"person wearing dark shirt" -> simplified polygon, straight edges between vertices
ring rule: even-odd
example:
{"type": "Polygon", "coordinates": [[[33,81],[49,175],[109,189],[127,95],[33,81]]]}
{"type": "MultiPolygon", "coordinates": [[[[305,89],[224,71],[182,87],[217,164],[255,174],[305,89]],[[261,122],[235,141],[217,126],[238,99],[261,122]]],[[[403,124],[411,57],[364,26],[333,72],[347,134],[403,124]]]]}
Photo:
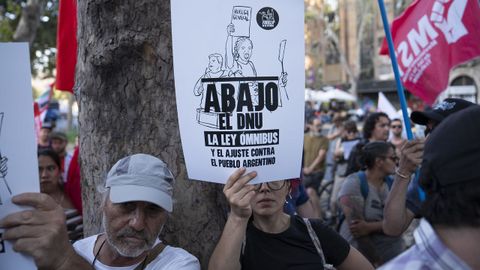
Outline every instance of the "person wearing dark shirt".
{"type": "MultiPolygon", "coordinates": [[[[377,141],[381,141],[386,142],[389,136],[390,120],[388,117],[388,115],[382,112],[377,112],[369,115],[366,119],[363,128],[363,138],[360,145],[364,145],[370,142],[377,141]]],[[[345,175],[349,175],[360,170],[361,167],[358,161],[358,150],[356,146],[352,151],[348,159],[347,163],[347,167],[345,175]]]]}
{"type": "Polygon", "coordinates": [[[231,270],[240,269],[280,269],[331,269],[332,265],[338,269],[373,269],[373,267],[356,249],[352,247],[336,233],[318,220],[303,219],[297,216],[291,216],[283,213],[283,206],[290,189],[290,181],[282,180],[252,185],[247,183],[257,176],[256,172],[245,173],[246,168],[240,168],[230,176],[224,188],[224,192],[231,209],[221,237],[210,259],[208,269],[227,269],[231,270]]]}

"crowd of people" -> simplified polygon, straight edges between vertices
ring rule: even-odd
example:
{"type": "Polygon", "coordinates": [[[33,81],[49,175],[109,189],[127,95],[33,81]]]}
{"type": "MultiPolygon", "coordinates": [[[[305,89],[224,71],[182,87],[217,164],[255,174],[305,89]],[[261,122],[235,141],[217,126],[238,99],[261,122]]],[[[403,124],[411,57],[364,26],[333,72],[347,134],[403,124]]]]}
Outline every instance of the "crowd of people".
{"type": "MultiPolygon", "coordinates": [[[[410,117],[413,123],[425,126],[425,137],[408,141],[402,137],[403,122],[399,119],[391,119],[382,112],[372,113],[361,123],[349,120],[341,113],[334,113],[330,130],[322,128],[322,118],[315,115],[306,118],[303,161],[299,179],[278,180],[259,184],[249,184],[256,176],[255,170],[247,173],[245,168],[235,169],[222,189],[231,208],[225,226],[208,263],[209,269],[480,269],[478,246],[480,242],[480,175],[477,168],[480,164],[480,106],[460,99],[447,99],[424,112],[413,112],[410,117]],[[332,224],[324,222],[325,214],[320,209],[319,189],[327,181],[334,182],[329,208],[336,221],[332,224]],[[416,217],[420,220],[413,234],[414,244],[406,243],[404,235],[416,217]]],[[[12,241],[15,250],[33,257],[37,266],[42,269],[200,269],[200,262],[184,249],[166,245],[158,238],[173,206],[174,177],[163,161],[150,155],[138,154],[121,158],[109,171],[104,184],[100,189],[103,233],[83,239],[75,238],[66,224],[69,210],[76,209],[74,196],[69,196],[68,186],[72,172],[72,165],[78,171],[78,147],[72,159],[63,146],[65,136],[42,129],[38,152],[41,193],[26,193],[12,197],[14,204],[30,206],[34,209],[11,214],[0,220],[0,228],[4,229],[3,240],[12,241]]]]}

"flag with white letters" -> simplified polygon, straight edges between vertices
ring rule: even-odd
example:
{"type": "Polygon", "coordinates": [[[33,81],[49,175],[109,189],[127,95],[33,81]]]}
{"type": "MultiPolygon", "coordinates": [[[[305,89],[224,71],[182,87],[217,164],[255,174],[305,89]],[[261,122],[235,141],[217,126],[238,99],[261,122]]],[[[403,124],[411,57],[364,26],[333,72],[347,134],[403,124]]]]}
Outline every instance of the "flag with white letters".
{"type": "MultiPolygon", "coordinates": [[[[433,104],[439,94],[447,88],[450,70],[456,66],[480,56],[480,9],[478,0],[416,0],[402,14],[393,21],[391,29],[399,69],[403,83],[406,89],[429,104],[433,104]]],[[[388,47],[385,39],[379,54],[388,54],[388,47]]]]}

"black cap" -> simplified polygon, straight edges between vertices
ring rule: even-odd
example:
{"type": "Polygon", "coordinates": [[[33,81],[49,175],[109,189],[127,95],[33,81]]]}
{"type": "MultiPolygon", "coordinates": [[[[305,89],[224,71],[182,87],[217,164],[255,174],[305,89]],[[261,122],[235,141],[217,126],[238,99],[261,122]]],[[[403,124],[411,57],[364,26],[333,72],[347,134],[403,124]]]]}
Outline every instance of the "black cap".
{"type": "Polygon", "coordinates": [[[420,176],[420,182],[423,187],[432,187],[436,190],[440,187],[476,180],[480,186],[480,106],[473,106],[451,116],[441,123],[429,137],[426,142],[420,176]]]}
{"type": "Polygon", "coordinates": [[[50,122],[44,122],[43,124],[42,122],[41,128],[44,129],[50,129],[50,131],[53,127],[52,123],[50,122]]]}
{"type": "Polygon", "coordinates": [[[424,111],[415,111],[411,113],[410,117],[412,121],[416,124],[423,125],[427,125],[429,120],[433,120],[438,123],[439,123],[448,116],[454,113],[464,109],[472,105],[476,105],[473,103],[462,99],[452,98],[448,98],[437,104],[431,109],[424,111]]]}

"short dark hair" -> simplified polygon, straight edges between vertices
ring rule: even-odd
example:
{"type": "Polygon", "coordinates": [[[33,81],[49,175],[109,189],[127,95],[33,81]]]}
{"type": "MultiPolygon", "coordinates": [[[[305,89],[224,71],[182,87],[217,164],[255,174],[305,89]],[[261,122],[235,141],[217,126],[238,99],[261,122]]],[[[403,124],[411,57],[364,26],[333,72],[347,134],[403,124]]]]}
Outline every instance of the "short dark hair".
{"type": "Polygon", "coordinates": [[[52,149],[44,149],[37,152],[37,158],[39,158],[41,156],[46,156],[51,158],[58,167],[59,171],[61,167],[61,165],[60,158],[58,154],[52,149]]]}
{"type": "Polygon", "coordinates": [[[312,123],[313,125],[313,121],[316,120],[320,120],[321,122],[321,119],[319,117],[315,116],[310,118],[308,120],[307,118],[307,123],[311,125],[312,123]]]}
{"type": "Polygon", "coordinates": [[[480,187],[479,183],[480,179],[455,184],[444,187],[438,187],[434,181],[429,181],[427,184],[425,180],[422,183],[426,193],[426,199],[423,203],[421,210],[422,215],[433,225],[441,225],[449,227],[480,227],[480,187]]]}
{"type": "Polygon", "coordinates": [[[357,125],[354,121],[350,120],[348,120],[344,122],[344,127],[346,131],[354,132],[358,132],[357,125]]]}
{"type": "Polygon", "coordinates": [[[402,124],[403,126],[403,124],[402,120],[398,118],[395,118],[391,120],[390,123],[395,122],[401,122],[402,124]]]}
{"type": "Polygon", "coordinates": [[[385,157],[389,149],[395,150],[394,145],[388,142],[375,141],[377,142],[370,142],[360,148],[359,156],[359,163],[362,169],[372,169],[375,164],[377,158],[385,157]]]}
{"type": "Polygon", "coordinates": [[[363,135],[365,139],[370,139],[370,137],[371,137],[376,124],[382,116],[388,119],[389,119],[388,115],[386,113],[380,112],[376,112],[371,114],[366,118],[363,129],[363,135]]]}

